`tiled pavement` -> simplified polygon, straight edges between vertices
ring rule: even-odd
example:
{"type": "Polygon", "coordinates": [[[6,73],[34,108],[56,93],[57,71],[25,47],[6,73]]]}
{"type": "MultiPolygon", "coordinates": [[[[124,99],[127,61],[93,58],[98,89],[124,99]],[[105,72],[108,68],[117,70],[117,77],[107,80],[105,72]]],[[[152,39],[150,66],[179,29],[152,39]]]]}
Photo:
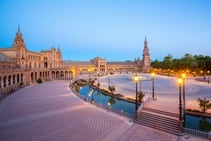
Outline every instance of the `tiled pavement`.
{"type": "Polygon", "coordinates": [[[122,141],[143,141],[141,140],[146,141],[144,140],[149,141],[173,141],[177,140],[177,137],[173,135],[166,133],[153,129],[147,127],[142,125],[136,124],[134,124],[132,128],[123,136],[119,139],[122,141]]]}
{"type": "Polygon", "coordinates": [[[145,141],[174,141],[178,140],[178,137],[170,134],[165,133],[149,128],[129,122],[128,119],[121,117],[102,109],[97,108],[94,106],[84,102],[70,92],[67,81],[51,81],[40,84],[29,86],[17,91],[5,99],[0,102],[0,141],[102,141],[100,140],[109,141],[115,140],[124,141],[142,140],[145,141]]]}

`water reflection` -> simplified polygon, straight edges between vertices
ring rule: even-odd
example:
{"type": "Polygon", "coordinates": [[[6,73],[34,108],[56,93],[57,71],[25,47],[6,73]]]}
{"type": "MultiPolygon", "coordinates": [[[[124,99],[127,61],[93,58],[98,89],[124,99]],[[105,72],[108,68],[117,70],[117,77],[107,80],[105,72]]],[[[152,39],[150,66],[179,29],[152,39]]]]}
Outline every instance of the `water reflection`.
{"type": "Polygon", "coordinates": [[[192,129],[197,130],[204,131],[206,132],[211,131],[211,118],[202,117],[190,115],[187,114],[186,117],[186,127],[192,129]]]}
{"type": "Polygon", "coordinates": [[[211,123],[206,119],[208,118],[202,117],[199,122],[199,128],[200,130],[205,131],[207,132],[211,130],[211,123]]]}
{"type": "Polygon", "coordinates": [[[115,99],[112,97],[111,97],[108,102],[112,105],[116,103],[115,99]]]}
{"type": "Polygon", "coordinates": [[[119,113],[119,114],[124,113],[124,115],[131,117],[133,117],[135,112],[135,104],[130,102],[125,101],[112,96],[106,95],[105,94],[86,85],[80,88],[79,89],[77,85],[76,84],[75,89],[80,91],[77,92],[83,97],[87,99],[87,100],[94,101],[94,103],[99,105],[99,103],[103,107],[107,109],[108,108],[113,111],[119,113]]]}

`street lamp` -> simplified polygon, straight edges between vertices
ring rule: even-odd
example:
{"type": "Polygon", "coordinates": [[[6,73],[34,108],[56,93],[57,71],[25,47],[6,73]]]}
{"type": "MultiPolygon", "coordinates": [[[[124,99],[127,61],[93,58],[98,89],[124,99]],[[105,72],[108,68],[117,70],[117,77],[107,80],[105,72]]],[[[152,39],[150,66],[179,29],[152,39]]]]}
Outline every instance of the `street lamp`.
{"type": "Polygon", "coordinates": [[[155,73],[150,74],[152,75],[152,95],[153,101],[155,99],[154,90],[154,81],[155,73]]]}
{"type": "Polygon", "coordinates": [[[137,74],[135,74],[135,76],[133,78],[134,81],[136,86],[136,99],[135,112],[135,118],[137,118],[138,110],[138,90],[137,86],[139,81],[139,78],[137,74]]]}
{"type": "Polygon", "coordinates": [[[178,79],[179,89],[179,126],[181,130],[182,128],[183,123],[182,125],[183,122],[182,119],[183,118],[182,115],[182,102],[181,93],[182,79],[180,78],[178,79]]]}
{"type": "Polygon", "coordinates": [[[100,77],[99,79],[100,75],[98,71],[97,76],[98,81],[97,84],[98,89],[100,86],[100,79],[99,81],[100,77]]]}
{"type": "Polygon", "coordinates": [[[185,87],[186,79],[185,81],[186,77],[186,75],[184,72],[182,75],[182,80],[183,84],[182,82],[183,86],[183,118],[184,122],[183,123],[183,128],[185,125],[185,113],[186,105],[185,102],[186,104],[185,99],[185,94],[186,96],[185,91],[185,87]]]}
{"type": "Polygon", "coordinates": [[[108,74],[108,78],[109,88],[110,86],[110,74],[108,74]]]}
{"type": "Polygon", "coordinates": [[[208,85],[210,82],[209,77],[210,71],[209,70],[207,71],[208,75],[208,85]]]}

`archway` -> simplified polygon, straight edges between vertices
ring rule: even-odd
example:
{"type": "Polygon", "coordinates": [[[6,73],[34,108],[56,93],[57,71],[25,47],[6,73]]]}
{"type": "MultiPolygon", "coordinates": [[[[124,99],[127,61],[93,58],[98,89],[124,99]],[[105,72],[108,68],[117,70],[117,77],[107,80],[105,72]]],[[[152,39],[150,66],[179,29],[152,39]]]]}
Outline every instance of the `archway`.
{"type": "Polygon", "coordinates": [[[3,81],[3,86],[6,87],[7,85],[7,78],[8,77],[4,76],[3,81]]]}
{"type": "Polygon", "coordinates": [[[11,75],[9,75],[8,80],[8,85],[11,85],[11,75]]]}
{"type": "Polygon", "coordinates": [[[34,76],[32,71],[31,73],[31,81],[33,84],[34,80],[34,76]]]}
{"type": "Polygon", "coordinates": [[[14,73],[13,78],[13,84],[15,84],[15,79],[16,81],[15,77],[16,78],[14,73]]]}

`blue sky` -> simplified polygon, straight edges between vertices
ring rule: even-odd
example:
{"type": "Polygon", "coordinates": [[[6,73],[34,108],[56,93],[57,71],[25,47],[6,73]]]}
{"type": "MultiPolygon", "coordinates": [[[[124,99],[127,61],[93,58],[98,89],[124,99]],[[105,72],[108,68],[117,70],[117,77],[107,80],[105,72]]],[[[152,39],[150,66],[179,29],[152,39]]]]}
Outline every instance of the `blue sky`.
{"type": "Polygon", "coordinates": [[[27,47],[30,50],[38,52],[41,50],[46,50],[52,47],[60,47],[63,55],[63,59],[76,60],[89,60],[97,55],[111,61],[117,61],[132,60],[136,57],[142,58],[145,34],[147,37],[152,61],[156,59],[162,60],[164,56],[171,54],[174,58],[182,57],[185,53],[206,55],[211,56],[211,0],[74,0],[76,1],[65,0],[0,0],[0,47],[11,47],[19,24],[27,47]]]}

